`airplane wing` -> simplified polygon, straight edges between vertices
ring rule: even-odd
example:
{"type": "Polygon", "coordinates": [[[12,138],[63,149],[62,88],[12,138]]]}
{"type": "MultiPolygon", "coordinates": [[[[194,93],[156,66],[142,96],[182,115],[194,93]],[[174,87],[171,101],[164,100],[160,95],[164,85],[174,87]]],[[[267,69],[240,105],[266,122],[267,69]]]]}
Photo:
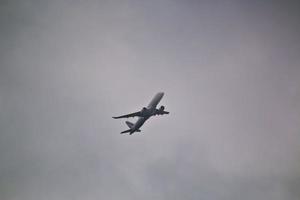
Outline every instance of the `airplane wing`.
{"type": "Polygon", "coordinates": [[[136,112],[129,114],[124,115],[116,117],[112,117],[115,119],[124,118],[132,117],[141,116],[141,112],[139,111],[137,112],[136,112]]]}
{"type": "Polygon", "coordinates": [[[167,111],[156,109],[156,111],[157,111],[155,115],[160,115],[169,114],[169,112],[167,111]]]}

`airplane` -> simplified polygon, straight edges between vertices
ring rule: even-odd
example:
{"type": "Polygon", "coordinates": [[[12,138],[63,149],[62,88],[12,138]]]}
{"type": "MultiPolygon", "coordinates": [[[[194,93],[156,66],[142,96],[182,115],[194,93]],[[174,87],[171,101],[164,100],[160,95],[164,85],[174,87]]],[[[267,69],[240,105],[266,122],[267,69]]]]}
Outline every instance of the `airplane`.
{"type": "Polygon", "coordinates": [[[164,110],[165,108],[164,106],[160,106],[160,107],[158,110],[156,107],[162,98],[163,98],[164,94],[163,92],[158,92],[153,98],[147,107],[143,107],[141,111],[136,112],[129,114],[124,115],[116,117],[112,117],[115,119],[133,117],[138,117],[138,119],[136,123],[135,124],[131,122],[127,121],[126,122],[126,123],[129,128],[130,129],[121,132],[120,134],[129,133],[129,135],[133,134],[135,132],[141,132],[140,127],[146,122],[144,121],[148,120],[151,116],[168,114],[170,113],[164,110]]]}

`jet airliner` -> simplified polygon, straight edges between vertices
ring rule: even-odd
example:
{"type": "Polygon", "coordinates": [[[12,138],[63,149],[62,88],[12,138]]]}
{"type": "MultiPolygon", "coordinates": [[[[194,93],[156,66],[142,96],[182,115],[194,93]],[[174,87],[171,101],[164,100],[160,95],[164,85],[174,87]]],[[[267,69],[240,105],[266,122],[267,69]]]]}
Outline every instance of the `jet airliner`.
{"type": "Polygon", "coordinates": [[[121,133],[121,134],[128,133],[131,135],[132,134],[135,132],[141,132],[140,128],[145,122],[148,119],[152,116],[159,115],[169,114],[170,113],[164,110],[165,108],[164,106],[160,106],[160,108],[158,109],[156,108],[161,99],[163,98],[164,94],[163,92],[158,92],[153,98],[147,107],[143,107],[141,111],[136,112],[129,114],[124,115],[116,117],[112,117],[115,119],[133,117],[138,117],[138,119],[135,124],[128,121],[126,121],[126,123],[129,128],[129,129],[122,132],[121,133]]]}

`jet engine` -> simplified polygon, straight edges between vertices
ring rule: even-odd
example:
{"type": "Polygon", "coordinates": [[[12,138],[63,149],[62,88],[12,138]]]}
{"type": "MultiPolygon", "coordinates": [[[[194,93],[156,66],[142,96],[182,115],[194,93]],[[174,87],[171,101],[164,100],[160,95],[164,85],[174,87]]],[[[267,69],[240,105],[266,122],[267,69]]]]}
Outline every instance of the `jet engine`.
{"type": "Polygon", "coordinates": [[[141,111],[141,115],[143,116],[147,115],[148,111],[149,110],[145,107],[143,107],[141,111]]]}
{"type": "Polygon", "coordinates": [[[160,111],[164,111],[165,107],[163,106],[162,105],[159,109],[160,111]]]}

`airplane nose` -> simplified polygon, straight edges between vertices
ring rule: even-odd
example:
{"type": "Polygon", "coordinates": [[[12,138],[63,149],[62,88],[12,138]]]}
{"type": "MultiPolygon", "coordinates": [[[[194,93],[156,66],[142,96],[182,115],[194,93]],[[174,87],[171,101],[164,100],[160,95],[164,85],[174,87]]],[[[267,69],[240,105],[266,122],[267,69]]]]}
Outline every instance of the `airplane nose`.
{"type": "Polygon", "coordinates": [[[159,96],[163,97],[164,96],[164,92],[159,92],[159,94],[158,92],[159,96]]]}

